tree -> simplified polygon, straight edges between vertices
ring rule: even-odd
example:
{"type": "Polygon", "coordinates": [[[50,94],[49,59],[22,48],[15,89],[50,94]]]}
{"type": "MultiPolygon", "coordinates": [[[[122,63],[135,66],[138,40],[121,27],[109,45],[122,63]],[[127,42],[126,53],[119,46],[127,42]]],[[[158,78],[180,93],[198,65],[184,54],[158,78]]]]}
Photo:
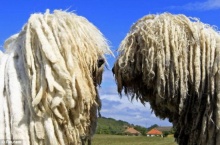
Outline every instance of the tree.
{"type": "Polygon", "coordinates": [[[133,127],[135,128],[133,129],[135,129],[140,132],[144,137],[146,134],[147,129],[144,127],[137,125],[133,127]]]}
{"type": "Polygon", "coordinates": [[[151,125],[148,129],[147,127],[147,130],[150,130],[159,126],[157,124],[153,124],[155,125],[151,125]]]}

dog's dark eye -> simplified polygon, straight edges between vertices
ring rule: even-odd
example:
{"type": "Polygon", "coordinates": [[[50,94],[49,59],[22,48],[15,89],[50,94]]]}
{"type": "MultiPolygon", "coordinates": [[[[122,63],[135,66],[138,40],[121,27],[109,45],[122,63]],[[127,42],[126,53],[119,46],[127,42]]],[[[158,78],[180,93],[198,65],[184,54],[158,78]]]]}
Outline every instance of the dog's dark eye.
{"type": "Polygon", "coordinates": [[[106,61],[102,58],[101,58],[99,59],[98,60],[98,68],[100,68],[105,62],[106,61]]]}

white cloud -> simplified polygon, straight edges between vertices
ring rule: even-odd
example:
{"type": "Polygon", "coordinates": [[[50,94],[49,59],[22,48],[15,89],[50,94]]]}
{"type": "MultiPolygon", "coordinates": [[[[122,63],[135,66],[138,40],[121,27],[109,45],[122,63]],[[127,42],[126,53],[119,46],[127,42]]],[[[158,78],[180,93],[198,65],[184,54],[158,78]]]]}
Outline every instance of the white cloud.
{"type": "Polygon", "coordinates": [[[132,124],[139,125],[143,126],[148,127],[152,125],[157,124],[161,126],[167,126],[167,125],[171,126],[171,123],[168,122],[168,120],[162,120],[156,117],[154,113],[151,113],[151,111],[149,103],[145,103],[147,104],[145,106],[139,102],[135,100],[132,101],[132,102],[125,96],[124,95],[121,99],[116,93],[115,95],[111,95],[105,94],[106,95],[101,95],[102,103],[102,108],[101,112],[102,116],[107,117],[113,118],[117,120],[121,120],[126,121],[132,124]]]}
{"type": "Polygon", "coordinates": [[[211,10],[220,9],[220,0],[208,0],[204,2],[199,2],[189,3],[185,5],[181,6],[173,6],[169,8],[178,9],[195,10],[211,10]]]}
{"type": "Polygon", "coordinates": [[[142,109],[146,110],[151,111],[150,109],[150,105],[147,103],[146,102],[145,106],[139,102],[135,100],[132,101],[125,96],[124,95],[121,99],[119,96],[120,95],[112,95],[104,94],[106,95],[101,95],[101,99],[104,100],[114,102],[118,102],[117,107],[118,108],[114,108],[119,110],[127,108],[129,109],[136,110],[141,110],[139,109],[144,110],[142,109]]]}

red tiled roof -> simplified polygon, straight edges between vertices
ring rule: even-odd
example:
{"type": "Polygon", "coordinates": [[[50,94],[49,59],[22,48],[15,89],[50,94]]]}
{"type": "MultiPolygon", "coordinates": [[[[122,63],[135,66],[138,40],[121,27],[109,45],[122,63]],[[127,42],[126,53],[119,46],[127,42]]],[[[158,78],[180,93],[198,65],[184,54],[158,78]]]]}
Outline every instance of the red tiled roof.
{"type": "Polygon", "coordinates": [[[140,132],[136,130],[132,127],[131,128],[127,128],[125,131],[125,132],[133,134],[140,134],[140,132]]]}
{"type": "Polygon", "coordinates": [[[152,135],[160,135],[164,134],[160,131],[156,129],[152,129],[148,132],[147,133],[147,134],[152,135]]]}

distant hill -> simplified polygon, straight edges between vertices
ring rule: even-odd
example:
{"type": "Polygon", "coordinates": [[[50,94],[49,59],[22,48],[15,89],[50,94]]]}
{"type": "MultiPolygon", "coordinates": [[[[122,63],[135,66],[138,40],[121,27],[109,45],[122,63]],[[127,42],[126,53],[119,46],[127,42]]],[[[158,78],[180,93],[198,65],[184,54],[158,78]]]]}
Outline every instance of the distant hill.
{"type": "Polygon", "coordinates": [[[134,125],[129,123],[125,121],[120,120],[116,120],[112,118],[108,118],[103,117],[99,118],[98,117],[98,122],[97,127],[96,134],[115,134],[120,135],[124,134],[125,129],[128,127],[134,127],[134,129],[138,130],[142,135],[146,135],[145,134],[147,130],[146,128],[138,125],[134,125]]]}

